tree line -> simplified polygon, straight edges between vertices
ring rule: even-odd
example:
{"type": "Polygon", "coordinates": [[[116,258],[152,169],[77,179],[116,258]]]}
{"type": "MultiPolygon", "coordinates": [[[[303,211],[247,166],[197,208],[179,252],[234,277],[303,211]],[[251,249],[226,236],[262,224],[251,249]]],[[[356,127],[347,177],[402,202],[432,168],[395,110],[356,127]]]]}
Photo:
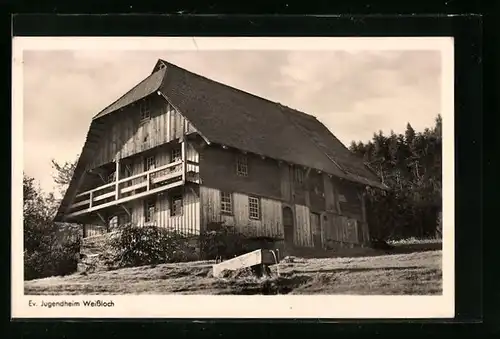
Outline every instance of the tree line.
{"type": "Polygon", "coordinates": [[[420,132],[416,132],[409,122],[404,133],[397,134],[391,131],[389,135],[385,135],[380,131],[374,134],[373,139],[365,143],[353,141],[349,147],[351,151],[363,158],[366,165],[376,172],[384,184],[389,187],[389,191],[367,190],[367,217],[371,232],[373,236],[382,239],[398,239],[412,237],[418,238],[439,236],[440,232],[442,201],[442,116],[438,115],[432,128],[426,128],[420,132]]]}

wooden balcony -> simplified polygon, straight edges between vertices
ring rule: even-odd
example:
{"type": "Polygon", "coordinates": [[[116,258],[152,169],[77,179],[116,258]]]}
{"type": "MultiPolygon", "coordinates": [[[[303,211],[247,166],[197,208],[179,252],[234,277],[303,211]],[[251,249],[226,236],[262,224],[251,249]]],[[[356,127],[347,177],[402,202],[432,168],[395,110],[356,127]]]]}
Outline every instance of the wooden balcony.
{"type": "Polygon", "coordinates": [[[69,208],[68,218],[74,217],[97,211],[133,200],[162,192],[183,185],[188,181],[198,183],[199,168],[198,163],[187,160],[179,160],[169,164],[135,175],[120,179],[84,192],[77,194],[72,205],[69,208]]]}

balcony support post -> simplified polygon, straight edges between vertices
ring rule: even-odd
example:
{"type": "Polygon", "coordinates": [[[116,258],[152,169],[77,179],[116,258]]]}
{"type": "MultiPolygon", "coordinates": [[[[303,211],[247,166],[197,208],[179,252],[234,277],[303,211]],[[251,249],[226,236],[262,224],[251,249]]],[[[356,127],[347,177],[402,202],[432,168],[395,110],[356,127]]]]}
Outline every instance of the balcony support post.
{"type": "Polygon", "coordinates": [[[120,176],[119,178],[120,170],[120,162],[119,155],[117,155],[115,161],[116,165],[115,176],[115,200],[121,199],[120,198],[119,193],[119,184],[120,176]]]}
{"type": "Polygon", "coordinates": [[[185,137],[181,143],[181,153],[182,165],[181,163],[182,169],[182,180],[183,184],[185,183],[186,179],[186,142],[185,137]]]}

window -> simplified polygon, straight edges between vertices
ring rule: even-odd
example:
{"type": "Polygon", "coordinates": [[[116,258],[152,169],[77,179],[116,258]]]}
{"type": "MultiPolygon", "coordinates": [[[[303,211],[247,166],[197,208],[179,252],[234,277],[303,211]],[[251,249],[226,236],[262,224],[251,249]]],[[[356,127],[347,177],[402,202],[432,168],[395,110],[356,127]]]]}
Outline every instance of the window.
{"type": "Polygon", "coordinates": [[[141,101],[140,106],[140,114],[141,122],[145,121],[150,119],[150,101],[146,99],[146,100],[141,101]]]}
{"type": "Polygon", "coordinates": [[[255,197],[249,197],[249,218],[252,219],[260,219],[260,199],[255,197]]]}
{"type": "Polygon", "coordinates": [[[228,214],[232,214],[232,197],[231,193],[223,192],[221,192],[221,212],[224,213],[228,214]]]}
{"type": "Polygon", "coordinates": [[[150,156],[145,159],[144,166],[144,171],[148,171],[155,168],[156,164],[156,161],[155,156],[150,156]]]}
{"type": "Polygon", "coordinates": [[[175,162],[176,161],[181,160],[181,150],[180,146],[172,149],[171,154],[171,162],[175,162]]]}
{"type": "Polygon", "coordinates": [[[304,173],[302,168],[300,168],[296,167],[294,171],[295,182],[301,184],[303,183],[304,179],[304,173]]]}
{"type": "Polygon", "coordinates": [[[110,217],[108,221],[109,229],[116,229],[118,225],[118,216],[113,216],[111,217],[110,217]]]}
{"type": "Polygon", "coordinates": [[[247,157],[243,155],[240,155],[237,157],[236,166],[237,175],[242,176],[248,176],[248,168],[247,157]]]}
{"type": "Polygon", "coordinates": [[[150,198],[152,199],[147,199],[144,204],[144,209],[145,221],[146,223],[154,221],[155,217],[156,206],[156,202],[155,198],[150,198]]]}
{"type": "Polygon", "coordinates": [[[182,195],[178,194],[171,197],[170,204],[170,215],[173,216],[178,216],[182,215],[182,211],[183,203],[182,195]]]}

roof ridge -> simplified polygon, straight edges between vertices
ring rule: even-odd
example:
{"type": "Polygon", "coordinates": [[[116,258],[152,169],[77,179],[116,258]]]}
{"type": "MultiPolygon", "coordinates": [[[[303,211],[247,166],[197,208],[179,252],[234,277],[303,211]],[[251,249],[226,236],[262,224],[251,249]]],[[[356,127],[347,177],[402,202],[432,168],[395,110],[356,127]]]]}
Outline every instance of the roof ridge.
{"type": "Polygon", "coordinates": [[[215,83],[225,87],[234,91],[242,93],[246,95],[249,95],[257,99],[259,99],[268,103],[283,107],[292,110],[296,113],[301,114],[316,119],[316,117],[312,115],[284,105],[279,102],[273,101],[255,94],[235,87],[221,82],[191,71],[187,69],[167,61],[163,59],[158,60],[165,63],[167,67],[172,66],[197,77],[204,79],[212,83],[215,83]]]}
{"type": "MultiPolygon", "coordinates": [[[[150,75],[151,75],[156,72],[155,70],[160,63],[164,63],[165,62],[161,59],[158,59],[153,68],[151,72],[150,71],[150,75]]],[[[157,71],[161,69],[160,67],[157,71]]]]}

